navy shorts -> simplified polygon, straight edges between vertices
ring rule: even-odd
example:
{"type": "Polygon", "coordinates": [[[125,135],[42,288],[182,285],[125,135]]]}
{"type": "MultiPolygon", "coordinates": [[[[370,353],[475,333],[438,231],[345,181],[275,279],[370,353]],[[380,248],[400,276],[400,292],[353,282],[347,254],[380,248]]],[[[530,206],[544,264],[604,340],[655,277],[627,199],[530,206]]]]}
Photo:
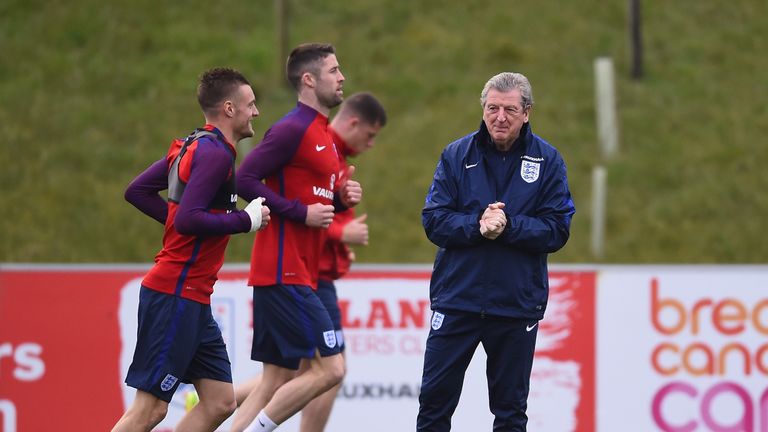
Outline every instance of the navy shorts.
{"type": "Polygon", "coordinates": [[[338,302],[336,289],[333,281],[320,279],[315,293],[320,299],[322,303],[325,307],[331,319],[336,335],[336,339],[341,351],[344,351],[345,346],[341,322],[341,314],[338,302]]]}
{"type": "Polygon", "coordinates": [[[253,288],[253,341],[251,359],[297,371],[301,358],[314,358],[316,350],[324,357],[338,354],[340,350],[336,340],[334,328],[327,311],[311,287],[303,285],[275,285],[253,288]]]}
{"type": "Polygon", "coordinates": [[[180,382],[188,383],[195,379],[205,378],[230,383],[232,382],[231,366],[221,332],[212,314],[210,305],[155,291],[142,286],[139,299],[137,341],[132,363],[129,368],[125,382],[130,386],[149,393],[167,402],[171,400],[180,382]]]}

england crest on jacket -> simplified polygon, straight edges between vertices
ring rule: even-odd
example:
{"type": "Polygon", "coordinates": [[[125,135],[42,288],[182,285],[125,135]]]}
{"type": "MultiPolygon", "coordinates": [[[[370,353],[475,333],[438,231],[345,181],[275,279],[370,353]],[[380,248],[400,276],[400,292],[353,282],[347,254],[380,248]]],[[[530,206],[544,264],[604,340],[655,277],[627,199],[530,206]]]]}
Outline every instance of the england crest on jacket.
{"type": "Polygon", "coordinates": [[[443,323],[444,319],[444,314],[434,311],[433,314],[431,322],[431,326],[433,330],[439,330],[441,327],[443,323]]]}
{"type": "Polygon", "coordinates": [[[536,162],[526,159],[543,160],[543,158],[534,158],[527,156],[523,156],[521,167],[521,175],[522,179],[528,183],[532,183],[536,181],[539,177],[540,169],[540,162],[536,162]]]}

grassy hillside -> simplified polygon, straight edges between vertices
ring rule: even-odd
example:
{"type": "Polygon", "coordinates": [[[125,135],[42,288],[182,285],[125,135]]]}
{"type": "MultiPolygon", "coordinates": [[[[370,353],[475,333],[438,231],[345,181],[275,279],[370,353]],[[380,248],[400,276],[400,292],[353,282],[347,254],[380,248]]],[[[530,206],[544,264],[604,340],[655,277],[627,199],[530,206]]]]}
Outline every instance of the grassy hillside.
{"type": "MultiPolygon", "coordinates": [[[[556,262],[595,262],[589,249],[591,167],[600,162],[595,138],[593,59],[599,56],[613,56],[617,68],[621,151],[609,167],[609,211],[605,262],[747,263],[768,261],[768,246],[763,239],[768,211],[768,177],[760,166],[768,161],[768,87],[763,72],[768,64],[768,3],[762,0],[745,0],[725,6],[717,0],[642,1],[647,76],[641,81],[629,80],[625,1],[519,2],[503,5],[491,1],[329,2],[290,1],[289,46],[306,41],[334,42],[347,80],[346,91],[371,90],[384,101],[391,120],[380,136],[378,147],[355,162],[366,193],[361,211],[369,213],[372,245],[357,252],[362,262],[431,262],[435,252],[420,228],[420,208],[443,145],[477,128],[480,120],[479,91],[490,76],[503,70],[522,71],[532,80],[536,106],[531,118],[534,131],[558,147],[565,157],[577,209],[569,244],[551,259],[556,262]]],[[[0,3],[0,151],[0,190],[3,217],[0,221],[0,262],[148,262],[158,249],[163,227],[138,213],[121,198],[125,185],[143,168],[163,155],[171,138],[184,135],[203,121],[193,96],[198,74],[217,64],[236,67],[250,77],[258,90],[261,115],[255,122],[256,138],[241,144],[241,157],[296,100],[281,81],[272,1],[231,0],[213,4],[196,0],[180,3],[135,0],[56,2],[8,0],[0,3]]],[[[251,235],[234,236],[227,260],[247,262],[251,235]]]]}

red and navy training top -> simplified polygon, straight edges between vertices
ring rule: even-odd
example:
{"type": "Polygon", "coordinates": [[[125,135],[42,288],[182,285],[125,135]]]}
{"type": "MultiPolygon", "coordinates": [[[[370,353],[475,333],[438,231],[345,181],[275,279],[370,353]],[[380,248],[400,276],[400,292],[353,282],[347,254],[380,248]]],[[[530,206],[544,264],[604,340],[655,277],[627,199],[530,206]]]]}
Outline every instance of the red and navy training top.
{"type": "Polygon", "coordinates": [[[223,263],[225,250],[230,234],[248,232],[251,226],[250,218],[246,212],[235,209],[237,199],[234,162],[236,155],[235,147],[225,139],[222,133],[212,125],[207,125],[202,129],[213,133],[194,139],[178,139],[173,141],[166,157],[156,162],[132,181],[125,193],[126,199],[143,212],[164,224],[163,249],[155,256],[155,264],[142,280],[142,285],[153,290],[186,298],[205,304],[209,304],[217,274],[223,263]],[[159,195],[160,191],[168,189],[171,183],[168,202],[159,195]]]}
{"type": "Polygon", "coordinates": [[[321,247],[325,238],[325,229],[306,226],[307,206],[314,203],[333,204],[339,167],[338,155],[328,129],[328,118],[312,108],[299,102],[296,107],[270,128],[266,133],[261,143],[250,152],[240,166],[237,178],[237,186],[241,195],[248,200],[261,196],[266,198],[265,204],[270,208],[270,224],[256,235],[253,246],[249,278],[249,286],[268,286],[278,284],[291,284],[304,285],[316,288],[321,247]]]}

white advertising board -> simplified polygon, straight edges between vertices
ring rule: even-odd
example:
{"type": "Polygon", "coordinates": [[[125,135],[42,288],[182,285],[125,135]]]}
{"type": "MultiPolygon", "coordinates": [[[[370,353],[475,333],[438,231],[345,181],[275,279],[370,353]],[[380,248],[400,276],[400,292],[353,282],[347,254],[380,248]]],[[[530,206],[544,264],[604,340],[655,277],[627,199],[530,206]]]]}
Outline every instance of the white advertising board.
{"type": "Polygon", "coordinates": [[[645,431],[658,430],[674,432],[703,431],[768,431],[768,273],[765,267],[646,266],[604,268],[598,271],[597,340],[597,424],[600,431],[645,431]]]}

